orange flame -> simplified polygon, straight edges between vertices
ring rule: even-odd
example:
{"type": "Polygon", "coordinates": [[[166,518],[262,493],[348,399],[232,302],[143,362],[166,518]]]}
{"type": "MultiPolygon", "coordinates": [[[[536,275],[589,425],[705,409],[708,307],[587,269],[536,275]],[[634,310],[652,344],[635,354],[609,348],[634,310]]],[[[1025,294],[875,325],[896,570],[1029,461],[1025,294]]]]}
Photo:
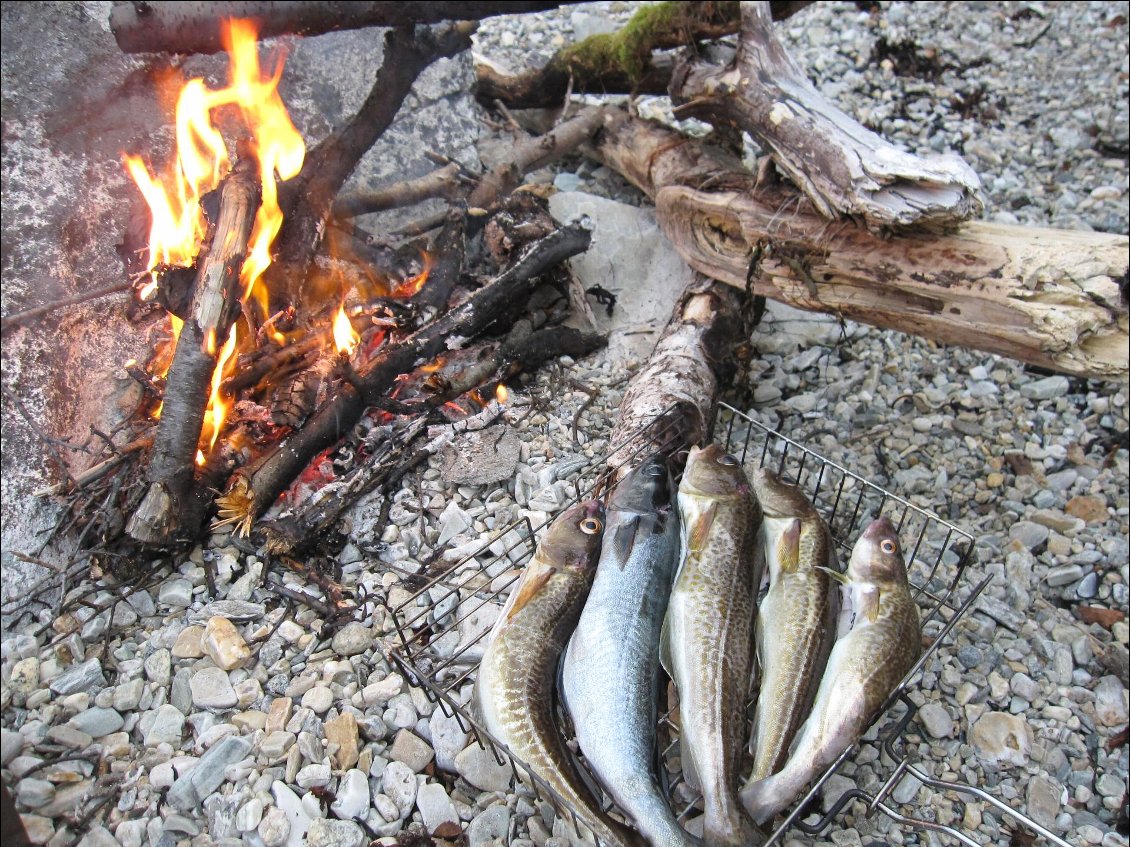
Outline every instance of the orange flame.
{"type": "Polygon", "coordinates": [[[338,352],[347,355],[352,355],[360,341],[360,335],[354,330],[342,303],[334,316],[332,325],[335,347],[338,352]]]}
{"type": "Polygon", "coordinates": [[[498,383],[495,392],[497,401],[501,404],[506,404],[509,399],[509,389],[502,383],[498,383]]]}
{"type": "Polygon", "coordinates": [[[423,251],[422,255],[423,267],[419,274],[404,280],[397,284],[392,292],[392,296],[399,298],[406,298],[411,297],[420,291],[426,282],[433,264],[431,255],[423,251]]]}

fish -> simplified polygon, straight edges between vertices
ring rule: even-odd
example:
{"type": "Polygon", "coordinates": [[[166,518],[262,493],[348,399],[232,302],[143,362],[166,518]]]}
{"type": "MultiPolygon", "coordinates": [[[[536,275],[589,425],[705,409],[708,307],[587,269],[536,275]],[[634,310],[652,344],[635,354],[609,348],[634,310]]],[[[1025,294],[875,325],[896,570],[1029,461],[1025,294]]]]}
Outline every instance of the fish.
{"type": "Polygon", "coordinates": [[[846,574],[837,574],[852,602],[854,617],[850,630],[835,642],[817,692],[812,712],[800,729],[782,770],[764,779],[747,782],[741,793],[744,807],[757,822],[764,823],[795,800],[802,789],[859,739],[888,697],[917,661],[922,651],[919,613],[911,594],[897,532],[888,519],[883,516],[869,524],[853,548],[846,574]]]}
{"type": "Polygon", "coordinates": [[[576,624],[594,576],[603,533],[604,507],[599,501],[589,500],[570,507],[548,528],[489,635],[473,693],[473,711],[489,734],[512,753],[528,782],[535,779],[551,788],[603,844],[613,847],[644,847],[645,842],[634,831],[607,816],[582,780],[555,720],[554,688],[560,656],[576,624]]]}
{"type": "Polygon", "coordinates": [[[753,472],[752,485],[765,514],[759,539],[769,573],[769,589],[759,606],[756,627],[756,653],[761,676],[750,749],[755,758],[750,780],[761,780],[780,769],[803,718],[810,712],[823,671],[836,638],[841,595],[829,571],[836,571],[837,560],[834,541],[825,522],[799,487],[781,481],[772,471],[763,468],[753,472]]]}
{"type": "Polygon", "coordinates": [[[699,842],[679,826],[655,775],[659,668],[659,637],[676,567],[679,548],[678,522],[672,498],[672,486],[667,464],[654,456],[629,473],[616,487],[608,502],[604,539],[594,583],[564,657],[561,676],[563,700],[573,723],[576,739],[591,772],[653,847],[691,847],[699,842]]]}
{"type": "Polygon", "coordinates": [[[741,808],[737,791],[738,771],[746,737],[745,713],[753,659],[752,638],[757,590],[761,582],[753,553],[762,512],[739,461],[716,445],[691,449],[678,494],[681,529],[680,562],[664,620],[661,642],[661,661],[678,689],[681,732],[680,747],[684,768],[697,774],[704,801],[703,838],[708,847],[735,847],[760,842],[760,834],[741,808]]]}

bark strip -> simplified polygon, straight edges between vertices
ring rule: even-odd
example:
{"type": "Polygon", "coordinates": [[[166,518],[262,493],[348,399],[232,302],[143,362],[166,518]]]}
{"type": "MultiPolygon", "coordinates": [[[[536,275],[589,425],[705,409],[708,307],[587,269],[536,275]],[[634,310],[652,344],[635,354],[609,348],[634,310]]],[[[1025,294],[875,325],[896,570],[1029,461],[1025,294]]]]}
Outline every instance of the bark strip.
{"type": "Polygon", "coordinates": [[[135,540],[145,544],[163,546],[193,539],[202,521],[206,497],[195,482],[195,459],[219,349],[224,343],[240,310],[240,274],[254,217],[259,204],[259,184],[254,162],[246,159],[238,162],[223,183],[219,214],[207,252],[197,258],[198,273],[191,314],[182,329],[166,382],[165,400],[146,474],[150,487],[127,523],[126,532],[135,540]]]}
{"type": "Polygon", "coordinates": [[[315,455],[335,443],[358,421],[365,408],[388,397],[396,378],[447,349],[454,349],[495,324],[504,324],[517,318],[538,281],[537,275],[587,248],[591,239],[589,231],[578,225],[568,225],[532,244],[515,264],[456,307],[398,343],[387,345],[368,367],[317,412],[300,429],[284,439],[255,464],[236,473],[227,493],[217,500],[222,520],[237,524],[241,532],[248,533],[252,522],[269,508],[315,455]]]}
{"type": "Polygon", "coordinates": [[[771,154],[776,165],[802,189],[822,215],[831,218],[860,217],[872,228],[924,223],[951,224],[973,217],[983,209],[979,177],[961,158],[951,154],[923,158],[897,148],[842,111],[817,91],[773,32],[772,16],[768,2],[743,2],[741,9],[741,30],[737,54],[729,66],[719,67],[696,61],[680,66],[672,77],[670,91],[678,117],[693,117],[747,131],[771,154]]]}
{"type": "Polygon", "coordinates": [[[1120,286],[1125,284],[1130,263],[1130,240],[1126,236],[1006,225],[972,221],[947,234],[920,229],[882,238],[850,222],[829,222],[792,186],[782,183],[759,184],[736,158],[675,131],[618,113],[589,152],[654,198],[661,227],[684,259],[699,272],[743,288],[756,246],[765,247],[761,274],[753,280],[753,293],[811,311],[824,312],[954,345],[996,353],[1071,375],[1124,381],[1130,376],[1128,316],[1120,286]]]}
{"type": "Polygon", "coordinates": [[[216,53],[224,49],[220,37],[221,22],[228,18],[255,18],[259,24],[261,38],[267,38],[287,34],[307,36],[335,31],[376,26],[389,27],[435,23],[447,20],[475,20],[502,14],[513,14],[542,11],[567,4],[570,0],[514,0],[471,0],[467,2],[451,2],[447,0],[404,0],[394,3],[372,0],[368,2],[328,2],[324,0],[293,2],[262,0],[227,0],[223,2],[184,2],[115,0],[109,25],[122,52],[216,53]]]}

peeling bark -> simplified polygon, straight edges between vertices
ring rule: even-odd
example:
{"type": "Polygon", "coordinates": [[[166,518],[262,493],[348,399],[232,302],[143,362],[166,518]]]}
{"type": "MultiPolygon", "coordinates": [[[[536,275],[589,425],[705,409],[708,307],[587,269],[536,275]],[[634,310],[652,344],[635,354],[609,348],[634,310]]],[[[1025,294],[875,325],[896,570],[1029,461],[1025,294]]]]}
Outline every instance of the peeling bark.
{"type": "Polygon", "coordinates": [[[679,106],[676,117],[690,116],[747,131],[771,154],[776,165],[804,191],[818,211],[828,218],[859,217],[872,229],[918,223],[953,224],[977,215],[983,207],[979,177],[963,160],[952,154],[923,158],[897,148],[853,119],[819,93],[773,33],[771,11],[767,2],[742,2],[740,39],[736,57],[726,68],[695,61],[675,69],[669,93],[679,106]]]}

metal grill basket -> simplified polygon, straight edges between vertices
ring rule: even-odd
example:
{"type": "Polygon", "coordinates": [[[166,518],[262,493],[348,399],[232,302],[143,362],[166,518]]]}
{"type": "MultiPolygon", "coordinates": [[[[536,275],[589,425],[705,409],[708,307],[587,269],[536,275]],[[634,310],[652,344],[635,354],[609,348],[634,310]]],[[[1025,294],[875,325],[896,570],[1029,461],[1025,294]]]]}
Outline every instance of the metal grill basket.
{"type": "MultiPolygon", "coordinates": [[[[911,696],[924,668],[990,581],[971,586],[965,578],[974,540],[967,532],[827,459],[724,403],[715,428],[716,439],[750,471],[764,465],[785,479],[800,485],[827,521],[845,557],[868,521],[883,513],[897,526],[907,557],[910,582],[921,613],[923,635],[928,645],[919,661],[892,694],[864,738],[879,745],[887,775],[876,791],[854,788],[842,794],[823,815],[810,813],[827,782],[858,751],[858,744],[843,753],[792,808],[769,837],[767,844],[778,844],[793,827],[813,835],[826,832],[851,802],[862,801],[867,815],[881,813],[908,831],[928,831],[942,836],[941,841],[978,846],[977,833],[963,832],[951,822],[938,822],[930,809],[896,802],[892,794],[903,778],[914,778],[934,790],[951,792],[963,803],[979,803],[984,813],[1025,826],[1051,843],[1066,846],[1066,842],[979,788],[958,782],[937,779],[907,752],[906,734],[915,731],[916,704],[911,696]]],[[[473,554],[415,577],[409,595],[387,609],[400,638],[392,657],[414,685],[418,685],[496,757],[577,829],[585,822],[544,783],[530,777],[520,761],[476,723],[466,706],[487,634],[533,552],[539,533],[552,517],[536,527],[523,520],[498,530],[473,554]]],[[[639,432],[590,462],[572,502],[600,491],[612,472],[638,458],[639,432]]],[[[666,782],[675,812],[683,822],[698,815],[697,795],[675,774],[666,773],[666,782]]],[[[673,409],[655,418],[645,429],[652,444],[679,438],[679,421],[673,409]]],[[[678,758],[678,728],[669,713],[658,719],[663,763],[678,758]]],[[[614,815],[618,813],[606,798],[606,805],[614,815]]]]}

